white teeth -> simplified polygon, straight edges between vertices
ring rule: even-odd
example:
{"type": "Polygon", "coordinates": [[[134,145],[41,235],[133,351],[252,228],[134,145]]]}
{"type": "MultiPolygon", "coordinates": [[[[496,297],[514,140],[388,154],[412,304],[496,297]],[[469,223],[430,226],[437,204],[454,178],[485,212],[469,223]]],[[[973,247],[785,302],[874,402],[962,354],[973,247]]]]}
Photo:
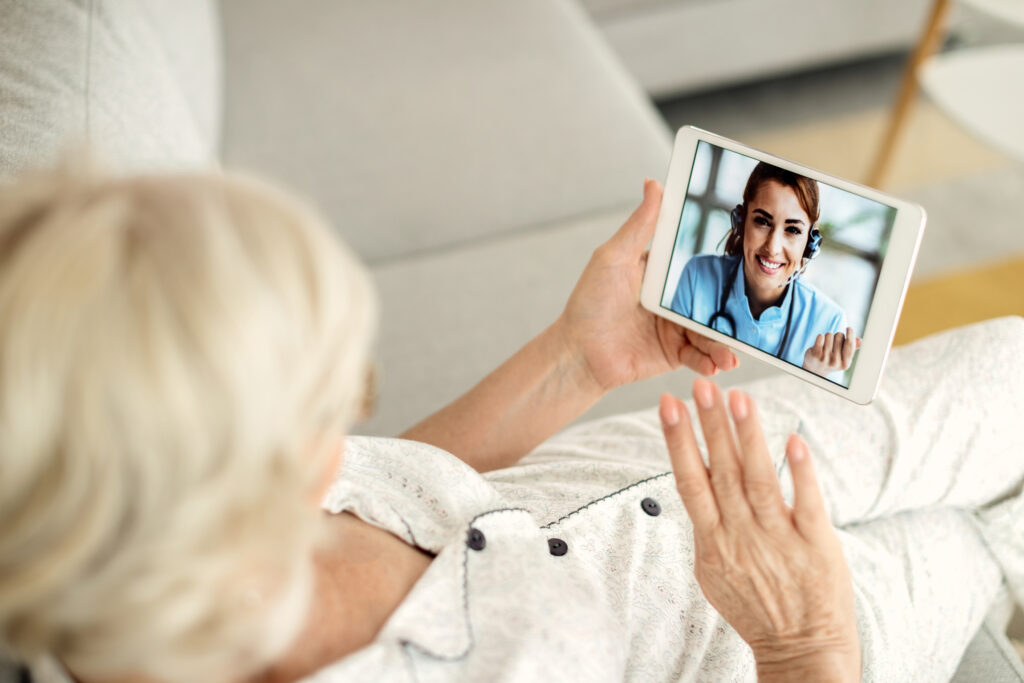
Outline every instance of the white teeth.
{"type": "Polygon", "coordinates": [[[781,267],[783,263],[774,263],[766,261],[762,258],[758,256],[758,262],[767,268],[774,270],[781,267]]]}

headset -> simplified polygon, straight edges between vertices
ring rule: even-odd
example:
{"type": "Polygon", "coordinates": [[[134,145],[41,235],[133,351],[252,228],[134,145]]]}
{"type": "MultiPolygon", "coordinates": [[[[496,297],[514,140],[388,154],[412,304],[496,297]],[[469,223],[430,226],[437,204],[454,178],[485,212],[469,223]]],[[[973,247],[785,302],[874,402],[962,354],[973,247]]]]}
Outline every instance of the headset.
{"type": "MultiPolygon", "coordinates": [[[[725,310],[728,297],[735,285],[743,259],[741,254],[729,277],[729,285],[723,289],[720,299],[718,310],[710,317],[707,326],[714,329],[714,324],[720,319],[725,321],[730,327],[732,336],[736,335],[736,325],[732,315],[725,310]]],[[[797,278],[820,252],[823,239],[819,229],[812,224],[802,257],[806,261],[779,288],[783,288],[787,286],[797,278]]],[[[746,211],[742,204],[737,204],[731,212],[731,228],[728,240],[738,236],[742,240],[746,211]]],[[[793,312],[793,306],[791,302],[787,317],[786,328],[778,349],[774,355],[782,360],[788,348],[793,312]]]]}

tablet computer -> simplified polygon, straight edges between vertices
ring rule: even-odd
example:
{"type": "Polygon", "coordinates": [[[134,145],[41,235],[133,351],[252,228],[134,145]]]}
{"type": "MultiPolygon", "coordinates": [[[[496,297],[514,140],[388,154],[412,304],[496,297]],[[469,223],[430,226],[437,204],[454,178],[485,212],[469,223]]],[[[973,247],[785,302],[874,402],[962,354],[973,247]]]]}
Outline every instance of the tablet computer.
{"type": "Polygon", "coordinates": [[[868,404],[876,394],[925,226],[924,208],[867,187],[746,146],[724,137],[688,126],[678,131],[641,291],[641,303],[646,309],[857,403],[868,404]]]}

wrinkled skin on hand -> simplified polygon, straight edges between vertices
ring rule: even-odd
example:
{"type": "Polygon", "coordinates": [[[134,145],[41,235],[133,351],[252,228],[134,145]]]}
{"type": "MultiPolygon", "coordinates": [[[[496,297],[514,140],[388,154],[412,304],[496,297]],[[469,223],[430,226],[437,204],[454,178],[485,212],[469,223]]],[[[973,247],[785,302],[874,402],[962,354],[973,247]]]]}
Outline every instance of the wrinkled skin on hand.
{"type": "Polygon", "coordinates": [[[702,461],[689,413],[682,402],[666,393],[661,400],[661,416],[678,490],[693,523],[696,577],[707,599],[753,649],[761,680],[792,680],[794,673],[814,677],[807,680],[860,680],[861,662],[851,579],[839,540],[829,520],[806,445],[795,433],[788,441],[787,453],[795,489],[794,507],[785,504],[753,402],[744,393],[732,391],[729,400],[736,435],[720,391],[713,383],[699,379],[693,384],[699,419],[707,443],[709,466],[702,461]]]}
{"type": "Polygon", "coordinates": [[[596,249],[572,293],[558,322],[567,344],[577,351],[590,377],[604,391],[626,384],[659,375],[685,366],[706,377],[738,366],[739,360],[728,347],[677,325],[646,310],[639,304],[642,279],[648,256],[647,247],[653,235],[662,196],[662,187],[656,181],[646,180],[642,203],[612,238],[596,249]]]}

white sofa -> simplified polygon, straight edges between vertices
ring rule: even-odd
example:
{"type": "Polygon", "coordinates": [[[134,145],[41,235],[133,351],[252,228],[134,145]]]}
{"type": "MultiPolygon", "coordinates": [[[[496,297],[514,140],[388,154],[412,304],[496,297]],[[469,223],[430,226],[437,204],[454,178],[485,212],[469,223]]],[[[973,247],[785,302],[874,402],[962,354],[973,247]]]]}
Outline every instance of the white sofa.
{"type": "MultiPolygon", "coordinates": [[[[460,394],[556,317],[592,249],[612,234],[639,199],[643,177],[664,177],[671,136],[639,83],[631,76],[581,5],[569,0],[450,0],[444,3],[313,0],[159,0],[80,3],[72,0],[0,0],[0,177],[56,159],[69,140],[85,140],[122,171],[217,165],[250,169],[279,180],[317,204],[342,236],[372,267],[384,312],[377,346],[381,396],[378,414],[359,430],[393,435],[460,394]]],[[[1005,656],[1008,647],[997,626],[987,625],[973,642],[956,681],[1024,681],[1005,656]]],[[[661,390],[686,391],[693,375],[683,372],[612,392],[587,417],[652,405],[661,390]]],[[[749,360],[723,381],[730,384],[764,375],[771,371],[749,360]]],[[[728,37],[729,26],[709,23],[698,30],[728,37]]]]}

